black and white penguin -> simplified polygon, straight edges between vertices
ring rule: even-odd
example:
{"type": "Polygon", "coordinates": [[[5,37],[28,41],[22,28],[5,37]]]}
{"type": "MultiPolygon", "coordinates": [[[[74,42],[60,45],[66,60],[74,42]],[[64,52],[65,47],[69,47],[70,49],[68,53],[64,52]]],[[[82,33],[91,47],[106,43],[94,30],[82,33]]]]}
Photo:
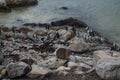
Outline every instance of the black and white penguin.
{"type": "Polygon", "coordinates": [[[86,32],[89,30],[89,27],[87,27],[85,28],[86,32]]]}
{"type": "Polygon", "coordinates": [[[76,36],[76,29],[74,25],[72,28],[72,30],[76,36]]]}
{"type": "Polygon", "coordinates": [[[48,26],[49,25],[45,26],[46,30],[49,30],[51,28],[48,26]]]}
{"type": "Polygon", "coordinates": [[[65,30],[68,31],[68,27],[66,26],[65,25],[65,30]]]}
{"type": "Polygon", "coordinates": [[[0,47],[4,47],[4,44],[2,40],[0,40],[0,47]]]}
{"type": "Polygon", "coordinates": [[[114,51],[118,50],[118,46],[114,43],[113,42],[111,49],[112,50],[116,50],[114,51]]]}

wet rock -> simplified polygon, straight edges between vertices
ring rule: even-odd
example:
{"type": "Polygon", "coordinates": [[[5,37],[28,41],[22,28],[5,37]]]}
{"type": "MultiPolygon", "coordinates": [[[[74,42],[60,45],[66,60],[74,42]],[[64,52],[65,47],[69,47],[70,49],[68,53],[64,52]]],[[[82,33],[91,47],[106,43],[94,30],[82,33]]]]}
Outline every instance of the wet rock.
{"type": "Polygon", "coordinates": [[[4,60],[4,56],[2,52],[0,50],[0,65],[4,60]]]}
{"type": "Polygon", "coordinates": [[[21,30],[19,31],[26,34],[30,32],[34,32],[33,31],[32,29],[21,27],[23,28],[18,29],[21,30]]]}
{"type": "Polygon", "coordinates": [[[55,52],[55,53],[57,57],[58,58],[67,60],[72,53],[68,50],[64,48],[58,48],[55,52]]]}
{"type": "Polygon", "coordinates": [[[68,46],[68,50],[69,49],[74,52],[82,53],[83,52],[87,52],[88,50],[88,46],[80,42],[76,43],[74,43],[68,46]]]}
{"type": "Polygon", "coordinates": [[[60,37],[63,41],[64,39],[64,42],[69,40],[73,38],[74,36],[75,38],[75,34],[71,31],[67,31],[62,29],[61,28],[58,32],[61,37],[60,37]]]}
{"type": "Polygon", "coordinates": [[[42,61],[38,61],[37,64],[40,66],[49,68],[54,69],[60,67],[58,66],[63,66],[66,62],[66,60],[64,60],[58,59],[54,57],[52,58],[51,58],[47,60],[42,61]]]}
{"type": "Polygon", "coordinates": [[[77,63],[73,62],[68,62],[68,67],[72,68],[75,67],[79,67],[89,69],[93,68],[91,66],[81,61],[82,62],[77,63]]]}
{"type": "Polygon", "coordinates": [[[22,59],[21,61],[30,65],[32,65],[34,62],[34,60],[32,59],[22,59]]]}
{"type": "Polygon", "coordinates": [[[54,30],[49,30],[48,33],[49,34],[51,39],[53,39],[56,35],[56,31],[54,30]]]}
{"type": "Polygon", "coordinates": [[[76,19],[70,18],[67,19],[53,22],[51,22],[52,27],[53,26],[62,26],[66,25],[79,27],[86,27],[87,25],[83,22],[76,19]]]}
{"type": "Polygon", "coordinates": [[[70,71],[70,68],[68,67],[61,66],[59,67],[54,71],[57,72],[58,75],[62,75],[66,76],[69,72],[67,71],[70,71]]]}
{"type": "Polygon", "coordinates": [[[8,38],[15,36],[14,35],[14,33],[10,31],[11,32],[4,32],[5,37],[8,38]]]}
{"type": "Polygon", "coordinates": [[[61,66],[59,67],[54,71],[66,71],[64,70],[68,71],[71,69],[68,67],[61,66]]]}
{"type": "Polygon", "coordinates": [[[35,23],[26,23],[22,25],[25,26],[31,26],[32,27],[39,26],[39,24],[35,23]]]}
{"type": "Polygon", "coordinates": [[[14,78],[24,76],[31,71],[31,67],[27,64],[23,62],[19,62],[15,63],[12,63],[8,64],[6,68],[8,75],[10,78],[14,78]]]}
{"type": "Polygon", "coordinates": [[[24,6],[35,5],[39,2],[36,0],[6,0],[7,6],[12,7],[17,7],[24,6]]]}
{"type": "Polygon", "coordinates": [[[68,7],[63,7],[65,6],[61,7],[60,9],[64,10],[68,10],[68,7]]]}
{"type": "Polygon", "coordinates": [[[26,35],[23,33],[16,33],[15,36],[15,38],[23,39],[27,39],[27,35],[26,35]]]}
{"type": "Polygon", "coordinates": [[[0,12],[5,12],[6,13],[11,12],[11,8],[7,7],[0,7],[0,12]]]}
{"type": "Polygon", "coordinates": [[[34,35],[39,36],[43,36],[47,35],[47,32],[49,31],[45,30],[38,30],[36,31],[35,31],[34,35]]]}
{"type": "Polygon", "coordinates": [[[41,76],[43,76],[50,72],[51,72],[51,70],[47,68],[41,67],[40,67],[37,65],[33,64],[32,66],[32,70],[27,74],[28,77],[33,78],[37,78],[41,76]]]}
{"type": "Polygon", "coordinates": [[[96,73],[102,78],[108,80],[120,80],[120,53],[119,52],[107,51],[95,51],[94,54],[94,61],[96,73]]]}

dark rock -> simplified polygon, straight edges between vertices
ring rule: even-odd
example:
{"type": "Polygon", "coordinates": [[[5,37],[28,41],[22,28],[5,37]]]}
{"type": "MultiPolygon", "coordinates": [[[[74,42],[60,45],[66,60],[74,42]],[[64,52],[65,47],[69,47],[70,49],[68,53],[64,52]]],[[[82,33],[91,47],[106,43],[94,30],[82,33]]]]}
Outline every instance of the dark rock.
{"type": "Polygon", "coordinates": [[[31,26],[32,27],[39,26],[39,24],[35,23],[26,23],[22,25],[25,26],[31,26]]]}
{"type": "Polygon", "coordinates": [[[66,25],[79,27],[88,27],[86,26],[88,25],[83,22],[79,20],[71,18],[69,18],[67,19],[53,22],[51,22],[52,27],[53,26],[62,26],[66,25]]]}
{"type": "Polygon", "coordinates": [[[11,12],[11,8],[7,7],[0,7],[0,12],[11,12]]]}
{"type": "Polygon", "coordinates": [[[26,6],[35,5],[39,2],[36,0],[6,0],[7,6],[10,7],[15,7],[26,6]]]}
{"type": "Polygon", "coordinates": [[[14,78],[24,76],[31,71],[31,67],[27,64],[23,62],[18,62],[16,63],[11,63],[8,65],[7,65],[6,69],[9,77],[12,78],[14,78]]]}
{"type": "Polygon", "coordinates": [[[60,48],[56,50],[56,54],[57,58],[64,59],[68,59],[71,54],[72,53],[68,50],[64,48],[60,48]]]}
{"type": "Polygon", "coordinates": [[[68,7],[61,7],[60,9],[64,10],[68,10],[68,7]]]}
{"type": "Polygon", "coordinates": [[[33,59],[22,59],[21,61],[26,63],[30,65],[31,65],[35,62],[34,61],[33,59]]]}

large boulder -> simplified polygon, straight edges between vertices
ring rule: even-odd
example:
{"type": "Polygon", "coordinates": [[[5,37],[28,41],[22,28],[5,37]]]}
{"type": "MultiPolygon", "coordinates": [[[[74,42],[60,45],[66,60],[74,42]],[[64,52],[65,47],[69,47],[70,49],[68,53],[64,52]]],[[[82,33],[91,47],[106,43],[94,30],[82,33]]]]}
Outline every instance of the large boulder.
{"type": "Polygon", "coordinates": [[[19,62],[15,63],[12,63],[8,64],[6,68],[8,75],[10,78],[14,78],[24,76],[31,71],[31,67],[27,64],[23,62],[19,62]]]}
{"type": "Polygon", "coordinates": [[[86,27],[88,25],[86,24],[82,21],[76,19],[70,18],[62,20],[59,21],[51,22],[51,25],[54,26],[61,26],[66,25],[79,27],[86,27]]]}
{"type": "Polygon", "coordinates": [[[95,51],[94,54],[94,62],[96,73],[102,78],[108,80],[120,80],[120,53],[119,52],[111,51],[95,51]]]}
{"type": "Polygon", "coordinates": [[[57,57],[57,58],[64,59],[68,59],[71,54],[72,54],[68,49],[62,48],[58,48],[55,52],[55,53],[57,57]]]}
{"type": "Polygon", "coordinates": [[[85,43],[81,41],[76,39],[77,40],[72,41],[72,44],[69,45],[68,48],[69,49],[72,51],[77,52],[85,52],[89,50],[90,46],[85,44],[85,43]]]}
{"type": "Polygon", "coordinates": [[[75,38],[75,33],[74,35],[73,31],[70,30],[68,31],[62,29],[61,28],[58,32],[61,37],[61,40],[65,41],[64,42],[73,38],[74,36],[75,38]]]}
{"type": "Polygon", "coordinates": [[[26,75],[31,78],[36,78],[40,76],[43,76],[50,72],[51,72],[51,70],[47,68],[41,67],[40,67],[37,65],[33,64],[32,66],[32,70],[26,75]]]}
{"type": "Polygon", "coordinates": [[[37,4],[39,2],[36,0],[6,0],[7,6],[12,7],[13,7],[26,6],[33,5],[37,4]]]}
{"type": "Polygon", "coordinates": [[[37,61],[37,64],[42,67],[45,67],[53,69],[57,68],[64,65],[66,62],[66,60],[60,59],[56,59],[58,58],[55,57],[51,58],[47,60],[41,61],[37,61]]]}

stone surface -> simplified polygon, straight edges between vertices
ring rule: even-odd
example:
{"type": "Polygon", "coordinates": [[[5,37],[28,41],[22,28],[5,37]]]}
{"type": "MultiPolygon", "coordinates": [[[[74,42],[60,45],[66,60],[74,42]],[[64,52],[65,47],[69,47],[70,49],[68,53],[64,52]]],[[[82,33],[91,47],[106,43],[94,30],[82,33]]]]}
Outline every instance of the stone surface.
{"type": "Polygon", "coordinates": [[[47,68],[41,67],[40,67],[37,65],[33,64],[32,66],[32,70],[26,75],[31,78],[36,78],[40,76],[43,76],[50,72],[51,72],[51,70],[47,68]]]}
{"type": "Polygon", "coordinates": [[[84,44],[85,43],[77,42],[79,43],[74,43],[68,46],[68,50],[69,49],[72,51],[79,52],[83,52],[89,49],[87,48],[90,47],[84,44]]]}
{"type": "Polygon", "coordinates": [[[96,72],[101,78],[108,80],[120,80],[120,53],[119,52],[109,51],[98,51],[94,52],[94,61],[96,72]]]}
{"type": "Polygon", "coordinates": [[[47,60],[42,61],[38,61],[37,64],[40,66],[54,69],[60,67],[58,66],[63,66],[65,64],[66,60],[64,60],[58,59],[54,57],[52,58],[51,58],[47,60]]]}
{"type": "Polygon", "coordinates": [[[1,71],[1,75],[6,75],[7,72],[6,69],[2,69],[1,71]]]}
{"type": "Polygon", "coordinates": [[[15,63],[11,63],[7,65],[6,69],[9,77],[12,78],[20,77],[25,75],[31,71],[31,67],[27,64],[23,62],[19,62],[15,63]]]}
{"type": "Polygon", "coordinates": [[[57,58],[64,59],[68,59],[71,54],[72,53],[68,50],[64,48],[58,48],[55,52],[55,53],[57,57],[57,58]]]}

